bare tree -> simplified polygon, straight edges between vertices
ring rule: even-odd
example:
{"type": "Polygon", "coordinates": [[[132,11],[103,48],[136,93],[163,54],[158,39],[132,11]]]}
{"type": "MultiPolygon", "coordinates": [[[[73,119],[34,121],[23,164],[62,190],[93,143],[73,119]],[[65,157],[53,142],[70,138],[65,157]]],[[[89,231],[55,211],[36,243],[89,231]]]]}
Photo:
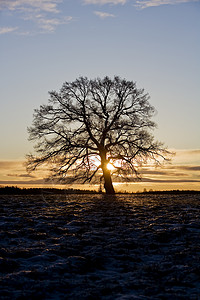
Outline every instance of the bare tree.
{"type": "Polygon", "coordinates": [[[108,77],[101,79],[90,80],[85,77],[81,77],[72,82],[65,82],[59,92],[53,91],[49,93],[50,97],[48,105],[42,105],[39,109],[35,109],[32,127],[28,128],[29,135],[29,139],[38,142],[35,146],[36,155],[29,154],[27,157],[27,167],[28,171],[32,171],[42,164],[50,164],[51,176],[61,182],[66,183],[77,181],[84,183],[93,181],[98,174],[104,179],[104,186],[107,194],[115,194],[112,181],[112,176],[124,177],[129,178],[130,176],[138,178],[138,167],[152,159],[156,163],[160,162],[160,158],[165,159],[165,155],[170,153],[164,149],[162,144],[154,141],[154,137],[150,132],[156,125],[151,119],[155,112],[154,108],[149,104],[149,95],[145,93],[143,89],[137,89],[134,82],[123,79],[116,76],[113,80],[108,77]],[[108,168],[108,164],[113,166],[113,172],[108,168]]]}

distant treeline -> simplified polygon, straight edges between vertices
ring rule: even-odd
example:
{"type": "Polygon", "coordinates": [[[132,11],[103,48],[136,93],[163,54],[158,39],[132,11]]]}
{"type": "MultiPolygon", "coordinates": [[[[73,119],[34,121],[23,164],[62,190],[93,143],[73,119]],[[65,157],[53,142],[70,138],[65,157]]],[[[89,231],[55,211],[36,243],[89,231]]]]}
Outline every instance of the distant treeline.
{"type": "MultiPolygon", "coordinates": [[[[103,192],[93,191],[95,190],[91,190],[71,189],[73,188],[68,189],[48,188],[21,188],[13,186],[6,186],[4,187],[0,187],[0,195],[37,195],[45,193],[54,194],[100,194],[103,192]]],[[[148,191],[144,190],[143,192],[132,193],[124,192],[120,192],[116,194],[189,194],[187,193],[194,194],[200,194],[200,191],[188,190],[178,190],[154,191],[152,190],[148,191]]]]}
{"type": "Polygon", "coordinates": [[[153,191],[152,190],[148,191],[139,192],[141,195],[141,193],[144,194],[189,194],[187,193],[192,194],[200,194],[200,191],[192,190],[171,190],[157,191],[153,191]]]}
{"type": "Polygon", "coordinates": [[[99,192],[89,190],[73,189],[66,189],[48,188],[22,188],[11,186],[7,186],[3,187],[0,187],[0,194],[3,195],[26,195],[38,195],[43,193],[56,194],[96,194],[99,192]]]}

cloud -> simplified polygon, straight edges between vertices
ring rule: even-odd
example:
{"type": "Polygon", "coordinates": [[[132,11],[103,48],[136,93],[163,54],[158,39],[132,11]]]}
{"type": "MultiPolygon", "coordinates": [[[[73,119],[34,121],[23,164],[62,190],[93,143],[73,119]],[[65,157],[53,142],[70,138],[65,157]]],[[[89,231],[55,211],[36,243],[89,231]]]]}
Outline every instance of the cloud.
{"type": "Polygon", "coordinates": [[[58,8],[58,4],[63,3],[63,0],[14,0],[16,1],[10,0],[1,0],[0,5],[0,11],[4,11],[8,12],[8,16],[11,17],[14,15],[26,22],[26,31],[24,31],[20,28],[12,27],[12,30],[8,28],[6,32],[5,27],[0,34],[14,31],[19,34],[23,34],[46,33],[50,33],[54,32],[57,26],[69,23],[73,18],[70,16],[63,16],[58,8]],[[32,29],[27,29],[29,25],[32,29]],[[35,29],[32,28],[36,25],[35,29]]]}
{"type": "Polygon", "coordinates": [[[97,11],[95,11],[94,14],[95,14],[101,18],[102,19],[104,19],[108,17],[115,17],[115,15],[109,13],[97,11]]]}
{"type": "Polygon", "coordinates": [[[42,29],[41,30],[41,33],[49,33],[54,32],[57,26],[69,23],[72,19],[72,17],[70,16],[65,17],[61,18],[49,18],[46,16],[42,14],[37,14],[39,15],[31,15],[25,18],[25,20],[32,20],[33,22],[37,24],[38,28],[42,29]]]}
{"type": "Polygon", "coordinates": [[[33,176],[27,173],[28,174],[7,174],[8,177],[14,177],[27,178],[35,178],[35,176],[33,176]]]}
{"type": "Polygon", "coordinates": [[[200,183],[200,180],[196,179],[156,179],[146,178],[142,178],[141,181],[144,182],[148,182],[163,183],[169,183],[167,184],[174,183],[200,183]]]}
{"type": "Polygon", "coordinates": [[[0,171],[4,170],[11,169],[15,168],[20,167],[22,166],[24,162],[22,161],[15,160],[11,161],[6,161],[2,160],[1,162],[0,160],[0,171]]]}
{"type": "Polygon", "coordinates": [[[187,153],[189,155],[200,155],[200,150],[198,149],[190,149],[192,150],[188,149],[190,150],[176,150],[179,151],[181,153],[182,152],[183,153],[187,153]]]}
{"type": "Polygon", "coordinates": [[[173,158],[172,161],[173,165],[178,165],[182,166],[186,165],[191,166],[199,166],[200,164],[200,150],[198,149],[188,149],[183,150],[175,150],[176,154],[173,158]]]}
{"type": "MultiPolygon", "coordinates": [[[[166,176],[182,176],[180,177],[184,176],[188,176],[188,174],[175,172],[171,171],[171,173],[168,169],[162,170],[158,170],[160,171],[154,170],[145,170],[145,169],[141,171],[141,174],[150,175],[166,176]]],[[[171,168],[174,170],[175,170],[178,168],[176,167],[171,168]]]]}
{"type": "Polygon", "coordinates": [[[29,12],[34,10],[35,11],[43,11],[57,13],[60,11],[57,8],[57,4],[62,2],[62,0],[1,0],[0,5],[0,10],[3,9],[7,9],[11,11],[16,11],[14,10],[23,11],[29,11],[29,12]]]}
{"type": "Polygon", "coordinates": [[[134,6],[138,7],[140,9],[144,9],[150,7],[154,7],[162,5],[174,5],[184,3],[191,2],[195,2],[199,0],[136,0],[134,6]]]}
{"type": "Polygon", "coordinates": [[[167,168],[170,169],[179,169],[187,171],[198,171],[196,172],[200,171],[200,166],[186,166],[182,165],[184,166],[172,166],[167,168]]]}
{"type": "MultiPolygon", "coordinates": [[[[185,3],[190,2],[196,2],[200,0],[133,0],[131,1],[136,4],[133,5],[139,8],[139,9],[143,9],[145,8],[158,6],[163,5],[169,5],[185,3]]],[[[121,4],[123,5],[127,3],[129,1],[127,0],[83,0],[83,3],[86,4],[95,4],[99,5],[112,4],[116,5],[121,4]]]]}
{"type": "Polygon", "coordinates": [[[0,34],[4,34],[12,32],[17,30],[19,28],[17,27],[0,27],[0,34]]]}
{"type": "Polygon", "coordinates": [[[83,3],[86,4],[96,4],[100,5],[111,4],[117,5],[118,4],[122,4],[122,5],[126,3],[128,1],[126,0],[83,0],[83,3]]]}
{"type": "Polygon", "coordinates": [[[41,18],[38,23],[40,27],[49,32],[54,32],[56,26],[69,23],[72,19],[72,18],[73,17],[70,16],[66,17],[62,19],[43,19],[41,18]]]}
{"type": "Polygon", "coordinates": [[[36,188],[37,186],[38,185],[47,183],[44,181],[46,180],[40,179],[36,180],[22,181],[21,180],[19,181],[16,180],[12,181],[5,181],[7,180],[1,181],[0,179],[0,185],[4,185],[2,186],[9,185],[19,186],[28,185],[34,185],[36,188]]]}

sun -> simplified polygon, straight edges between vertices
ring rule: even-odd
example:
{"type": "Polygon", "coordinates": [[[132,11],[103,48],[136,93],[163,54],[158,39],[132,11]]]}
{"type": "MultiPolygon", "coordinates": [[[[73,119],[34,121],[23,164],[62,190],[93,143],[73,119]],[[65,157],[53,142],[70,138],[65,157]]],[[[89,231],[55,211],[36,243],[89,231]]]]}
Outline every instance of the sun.
{"type": "Polygon", "coordinates": [[[116,168],[110,163],[108,163],[107,166],[106,166],[109,171],[112,171],[116,168]]]}

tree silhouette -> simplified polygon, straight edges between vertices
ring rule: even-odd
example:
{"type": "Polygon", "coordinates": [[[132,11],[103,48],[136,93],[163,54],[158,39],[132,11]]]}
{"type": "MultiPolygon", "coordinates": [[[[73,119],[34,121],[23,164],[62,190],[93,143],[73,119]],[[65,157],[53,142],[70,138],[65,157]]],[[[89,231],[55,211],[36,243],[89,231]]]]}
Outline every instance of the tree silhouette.
{"type": "Polygon", "coordinates": [[[116,76],[113,80],[108,77],[90,80],[86,77],[81,77],[72,82],[65,82],[59,92],[53,91],[49,93],[50,97],[48,105],[42,105],[34,111],[33,122],[32,126],[28,128],[29,136],[29,140],[37,141],[35,147],[36,155],[30,154],[27,157],[27,167],[28,171],[32,171],[42,164],[49,164],[51,172],[50,177],[64,183],[70,183],[77,181],[84,183],[94,181],[97,175],[102,176],[106,193],[111,194],[115,193],[112,181],[112,176],[117,176],[121,178],[139,178],[138,167],[152,159],[156,163],[160,162],[160,158],[165,159],[165,155],[169,153],[160,142],[154,142],[154,137],[150,132],[156,125],[151,119],[155,112],[154,108],[149,104],[149,95],[145,93],[143,89],[137,89],[136,84],[132,81],[127,81],[116,76]],[[112,172],[108,167],[108,163],[113,166],[112,172]]]}

